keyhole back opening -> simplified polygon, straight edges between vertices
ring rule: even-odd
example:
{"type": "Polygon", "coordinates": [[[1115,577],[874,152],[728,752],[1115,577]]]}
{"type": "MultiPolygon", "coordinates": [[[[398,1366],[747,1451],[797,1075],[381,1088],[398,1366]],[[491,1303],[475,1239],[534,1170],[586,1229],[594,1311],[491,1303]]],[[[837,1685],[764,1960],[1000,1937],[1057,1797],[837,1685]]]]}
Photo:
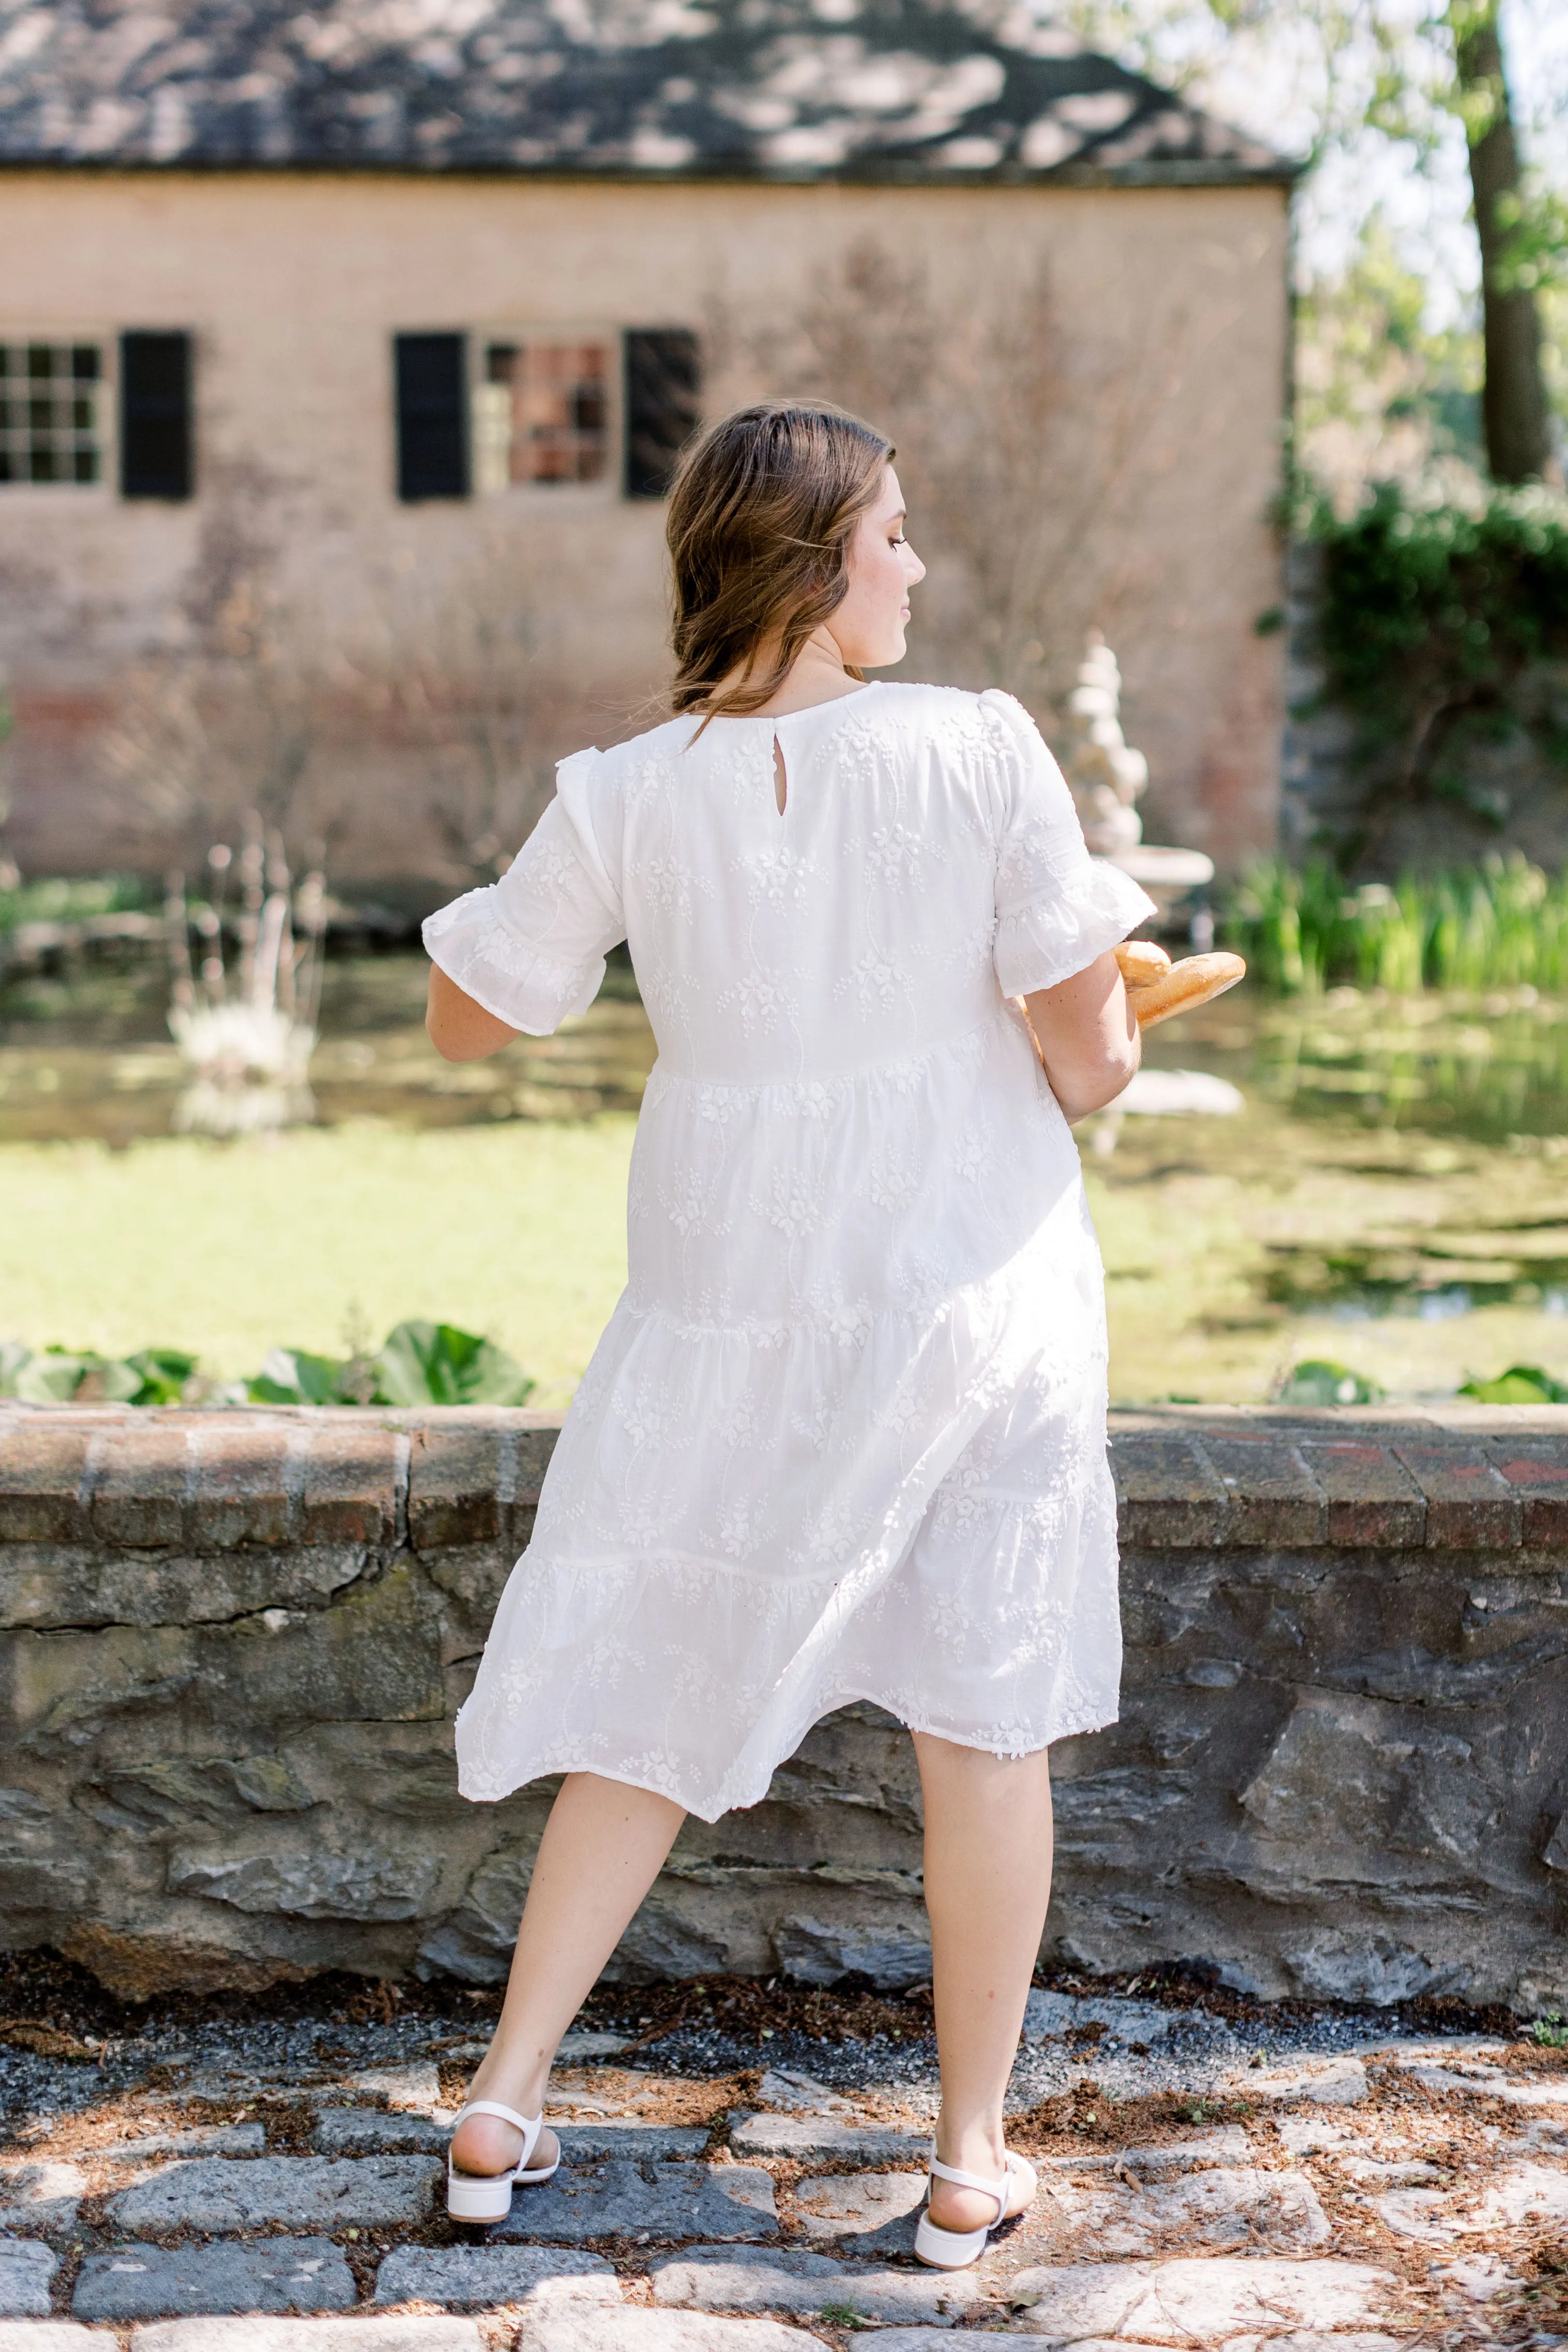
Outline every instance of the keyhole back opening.
{"type": "Polygon", "coordinates": [[[788,788],[788,782],[782,744],[775,732],[773,740],[773,766],[776,805],[781,818],[785,812],[788,788]]]}

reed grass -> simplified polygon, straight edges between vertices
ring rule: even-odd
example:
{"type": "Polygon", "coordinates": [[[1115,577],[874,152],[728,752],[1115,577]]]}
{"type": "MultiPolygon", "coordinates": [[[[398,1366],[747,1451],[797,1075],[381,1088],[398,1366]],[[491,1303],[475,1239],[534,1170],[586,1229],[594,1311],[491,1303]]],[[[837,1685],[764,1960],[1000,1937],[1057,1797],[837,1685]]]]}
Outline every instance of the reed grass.
{"type": "Polygon", "coordinates": [[[1554,879],[1516,852],[1487,857],[1479,866],[1352,887],[1326,860],[1294,867],[1279,857],[1258,863],[1234,893],[1223,914],[1223,937],[1247,957],[1258,980],[1284,993],[1303,993],[1342,983],[1412,995],[1424,988],[1479,993],[1530,985],[1543,992],[1568,990],[1568,873],[1554,879]]]}

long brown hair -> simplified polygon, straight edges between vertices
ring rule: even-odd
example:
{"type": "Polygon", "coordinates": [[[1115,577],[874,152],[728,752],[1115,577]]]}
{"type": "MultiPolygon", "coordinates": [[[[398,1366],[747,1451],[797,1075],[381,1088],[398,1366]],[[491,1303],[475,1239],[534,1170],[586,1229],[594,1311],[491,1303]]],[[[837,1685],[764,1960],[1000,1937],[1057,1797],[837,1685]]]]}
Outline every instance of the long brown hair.
{"type": "Polygon", "coordinates": [[[826,403],[767,401],[739,410],[712,425],[688,451],[676,474],[666,526],[674,583],[673,648],[678,667],[669,699],[676,713],[701,708],[708,716],[752,714],[776,692],[812,631],[835,611],[847,592],[847,548],[858,520],[877,497],[882,473],[896,453],[889,438],[859,419],[826,403]],[[776,637],[777,651],[765,674],[751,674],[761,646],[776,637]],[[721,681],[738,670],[742,681],[720,692],[721,681]]]}

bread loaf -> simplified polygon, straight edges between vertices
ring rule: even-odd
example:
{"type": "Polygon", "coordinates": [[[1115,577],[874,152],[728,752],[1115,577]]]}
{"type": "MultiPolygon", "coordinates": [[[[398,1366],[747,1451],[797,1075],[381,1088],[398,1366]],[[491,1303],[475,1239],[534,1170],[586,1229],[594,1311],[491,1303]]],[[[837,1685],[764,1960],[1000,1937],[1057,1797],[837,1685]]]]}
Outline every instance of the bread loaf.
{"type": "Polygon", "coordinates": [[[1234,953],[1218,951],[1181,960],[1145,984],[1128,983],[1128,1002],[1141,1030],[1205,1003],[1238,982],[1246,974],[1245,960],[1234,953]]]}
{"type": "Polygon", "coordinates": [[[1152,983],[1171,969],[1173,961],[1166,950],[1154,942],[1130,939],[1113,950],[1125,985],[1130,990],[1152,983]]]}

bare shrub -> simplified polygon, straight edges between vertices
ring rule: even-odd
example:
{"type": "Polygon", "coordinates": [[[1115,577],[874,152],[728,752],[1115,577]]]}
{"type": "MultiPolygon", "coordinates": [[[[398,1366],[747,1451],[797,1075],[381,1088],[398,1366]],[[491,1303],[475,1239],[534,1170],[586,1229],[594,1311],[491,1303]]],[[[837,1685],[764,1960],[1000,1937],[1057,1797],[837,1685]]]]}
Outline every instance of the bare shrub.
{"type": "Polygon", "coordinates": [[[333,800],[316,757],[338,694],[316,651],[324,635],[278,586],[280,536],[287,527],[276,478],[248,461],[213,466],[195,559],[182,592],[185,642],[148,655],[120,674],[99,752],[109,790],[112,847],[142,861],[190,861],[216,835],[235,834],[246,811],[256,811],[268,829],[295,843],[321,843],[332,828],[333,800]]]}
{"type": "Polygon", "coordinates": [[[577,700],[562,684],[542,653],[544,627],[539,607],[540,568],[526,542],[497,533],[480,539],[459,566],[430,589],[413,588],[393,601],[384,616],[385,648],[369,688],[387,732],[413,748],[421,771],[421,812],[434,832],[448,877],[488,880],[503,869],[542,811],[553,790],[553,767],[577,700]]]}
{"type": "Polygon", "coordinates": [[[711,332],[734,398],[767,392],[830,397],[893,434],[916,540],[931,570],[921,607],[921,663],[930,674],[971,687],[1002,685],[1037,712],[1068,690],[1089,625],[1114,635],[1144,614],[1152,588],[1137,559],[1136,507],[1156,478],[1168,478],[1176,460],[1162,432],[1190,341],[1184,313],[1176,305],[1119,342],[1095,320],[1089,333],[1066,315],[1045,262],[1023,268],[1003,287],[980,281],[961,308],[937,299],[926,265],[862,240],[795,317],[779,326],[749,332],[716,305],[711,332]]]}

